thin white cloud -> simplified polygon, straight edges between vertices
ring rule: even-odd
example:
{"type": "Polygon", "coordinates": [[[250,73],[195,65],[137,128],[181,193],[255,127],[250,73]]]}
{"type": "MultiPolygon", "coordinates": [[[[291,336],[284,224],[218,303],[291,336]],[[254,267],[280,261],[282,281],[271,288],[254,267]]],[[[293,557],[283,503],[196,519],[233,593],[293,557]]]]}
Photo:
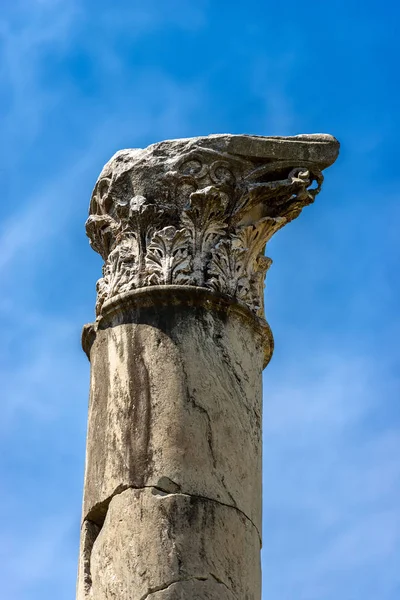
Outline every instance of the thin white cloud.
{"type": "Polygon", "coordinates": [[[65,416],[65,413],[74,408],[74,398],[86,395],[83,391],[88,382],[87,377],[88,364],[79,346],[79,324],[75,323],[63,322],[59,319],[55,320],[47,316],[36,319],[35,328],[27,327],[23,320],[20,334],[25,337],[22,353],[24,359],[20,362],[14,361],[12,365],[0,369],[1,400],[3,409],[0,430],[0,438],[8,437],[22,417],[29,418],[32,425],[43,426],[43,421],[55,423],[65,416]]]}
{"type": "Polygon", "coordinates": [[[305,600],[334,600],[338,589],[349,588],[349,600],[353,598],[355,582],[366,576],[382,597],[384,589],[390,599],[400,581],[392,568],[400,547],[400,521],[396,504],[400,491],[400,464],[397,458],[400,435],[396,422],[376,417],[385,413],[400,394],[400,381],[384,356],[380,356],[378,351],[362,354],[335,346],[323,347],[321,339],[315,355],[308,353],[278,365],[275,372],[272,362],[265,378],[264,419],[264,549],[263,553],[265,597],[298,598],[305,600]],[[386,578],[391,582],[388,590],[381,580],[386,578]]]}
{"type": "Polygon", "coordinates": [[[11,167],[21,148],[36,137],[43,123],[43,118],[49,106],[60,101],[57,93],[41,83],[45,53],[69,43],[69,37],[77,12],[76,3],[72,0],[68,2],[36,3],[23,2],[23,12],[16,11],[14,19],[11,12],[4,11],[0,22],[1,55],[0,80],[10,98],[9,109],[5,111],[1,122],[3,139],[7,140],[7,150],[3,162],[6,158],[11,167]]]}
{"type": "MultiPolygon", "coordinates": [[[[374,397],[371,393],[371,379],[374,373],[370,371],[375,362],[366,357],[349,355],[345,353],[335,354],[327,353],[324,348],[324,354],[309,357],[305,360],[299,357],[298,364],[285,364],[284,371],[279,373],[284,381],[278,382],[275,374],[273,385],[269,384],[268,371],[265,377],[265,403],[268,416],[265,425],[265,432],[267,436],[276,434],[280,436],[283,430],[289,435],[293,429],[303,429],[316,431],[319,427],[328,425],[330,432],[353,423],[367,412],[374,397]]],[[[275,367],[271,363],[271,371],[275,367]]]]}
{"type": "Polygon", "coordinates": [[[167,3],[156,0],[147,0],[147,2],[133,7],[131,3],[121,3],[118,11],[105,8],[100,16],[100,22],[115,31],[129,27],[133,35],[139,36],[156,31],[160,28],[173,27],[188,31],[196,31],[205,25],[205,9],[208,3],[207,0],[199,0],[195,3],[188,3],[183,0],[171,0],[167,3]]]}

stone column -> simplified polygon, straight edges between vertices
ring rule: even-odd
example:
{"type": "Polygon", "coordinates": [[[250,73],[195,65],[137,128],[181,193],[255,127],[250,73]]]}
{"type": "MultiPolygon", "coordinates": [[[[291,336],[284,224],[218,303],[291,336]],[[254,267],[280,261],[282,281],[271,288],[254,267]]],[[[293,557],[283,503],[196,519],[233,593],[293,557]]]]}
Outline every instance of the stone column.
{"type": "Polygon", "coordinates": [[[103,276],[97,284],[96,322],[83,328],[83,345],[92,365],[82,527],[77,600],[260,600],[262,371],[270,359],[274,342],[263,309],[264,276],[272,261],[264,255],[266,243],[277,230],[299,215],[304,206],[313,202],[322,184],[322,170],[332,164],[338,155],[338,142],[329,135],[317,135],[276,138],[236,135],[212,136],[161,142],[146,148],[120,151],[106,164],[94,188],[86,228],[92,246],[104,259],[103,276]]]}

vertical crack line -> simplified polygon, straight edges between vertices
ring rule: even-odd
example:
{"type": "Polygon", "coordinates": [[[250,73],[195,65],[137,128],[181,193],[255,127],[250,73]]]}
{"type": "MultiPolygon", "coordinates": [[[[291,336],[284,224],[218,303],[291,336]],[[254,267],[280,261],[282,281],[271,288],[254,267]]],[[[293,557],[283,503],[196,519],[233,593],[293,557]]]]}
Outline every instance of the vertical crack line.
{"type": "Polygon", "coordinates": [[[80,553],[80,573],[81,585],[82,585],[85,598],[89,598],[92,586],[91,561],[93,546],[102,528],[92,521],[85,520],[82,530],[80,553]]]}
{"type": "Polygon", "coordinates": [[[207,441],[214,469],[217,470],[217,463],[214,451],[213,437],[211,420],[210,416],[208,412],[204,407],[197,403],[194,397],[190,392],[189,388],[188,377],[183,358],[181,358],[181,366],[184,378],[187,397],[192,406],[202,414],[205,415],[207,422],[207,441]]]}
{"type": "Polygon", "coordinates": [[[213,438],[212,423],[211,417],[206,409],[196,401],[194,395],[190,393],[187,373],[183,359],[181,359],[181,365],[184,377],[187,396],[192,406],[200,412],[200,413],[205,415],[207,422],[207,440],[211,456],[213,467],[221,484],[225,491],[233,506],[237,509],[237,504],[234,498],[228,489],[225,482],[225,478],[223,474],[221,476],[218,472],[216,456],[215,455],[213,438]]]}
{"type": "Polygon", "coordinates": [[[207,424],[207,441],[209,448],[213,466],[214,469],[217,470],[217,463],[214,451],[213,436],[212,429],[211,420],[210,416],[208,412],[204,407],[197,403],[193,395],[190,394],[187,385],[187,392],[189,400],[193,407],[206,416],[207,424]]]}
{"type": "Polygon", "coordinates": [[[83,522],[81,530],[80,557],[80,561],[81,569],[79,577],[82,581],[82,585],[84,593],[84,598],[89,598],[92,586],[91,559],[94,544],[100,533],[103,527],[112,498],[128,489],[131,486],[123,485],[119,485],[110,496],[103,501],[96,504],[88,513],[83,522]]]}

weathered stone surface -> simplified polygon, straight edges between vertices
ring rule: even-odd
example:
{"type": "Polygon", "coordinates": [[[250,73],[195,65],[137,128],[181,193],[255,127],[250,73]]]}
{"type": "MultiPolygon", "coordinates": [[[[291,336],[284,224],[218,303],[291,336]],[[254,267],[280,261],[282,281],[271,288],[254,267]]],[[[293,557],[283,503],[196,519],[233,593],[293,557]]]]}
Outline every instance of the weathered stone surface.
{"type": "Polygon", "coordinates": [[[90,564],[93,545],[100,531],[100,526],[86,519],[82,524],[81,533],[80,556],[79,554],[78,575],[77,599],[80,600],[90,597],[92,590],[91,568],[90,564]]]}
{"type": "Polygon", "coordinates": [[[173,583],[163,589],[153,593],[147,597],[153,600],[212,600],[216,599],[221,600],[239,600],[222,583],[215,580],[214,578],[205,580],[195,578],[190,580],[173,583]]]}
{"type": "Polygon", "coordinates": [[[274,233],[299,214],[304,206],[313,202],[320,189],[323,178],[321,171],[336,159],[339,144],[333,137],[324,135],[272,138],[252,136],[215,135],[211,136],[162,142],[146,148],[120,151],[104,167],[92,195],[89,218],[86,227],[92,245],[104,258],[103,278],[99,280],[97,310],[99,315],[105,301],[120,293],[147,286],[180,284],[204,287],[226,294],[242,302],[262,318],[264,313],[263,300],[264,276],[271,263],[264,255],[265,244],[274,233]]]}
{"type": "Polygon", "coordinates": [[[120,151],[105,165],[93,192],[86,229],[92,246],[104,259],[103,275],[97,286],[96,322],[84,327],[82,343],[92,365],[83,514],[77,600],[260,600],[261,468],[261,374],[273,351],[272,336],[264,317],[263,297],[264,277],[271,262],[264,254],[266,244],[274,233],[300,214],[303,207],[313,202],[322,185],[322,170],[335,162],[339,144],[332,136],[320,135],[285,138],[219,135],[162,142],[146,148],[120,151]]]}
{"type": "Polygon", "coordinates": [[[198,598],[256,600],[260,597],[259,536],[254,526],[237,511],[213,501],[177,494],[164,494],[155,489],[135,490],[129,489],[114,497],[110,504],[104,524],[94,544],[91,557],[92,595],[97,600],[107,600],[114,597],[120,600],[144,600],[153,594],[161,598],[193,598],[185,593],[195,591],[198,598]]]}
{"type": "Polygon", "coordinates": [[[119,489],[131,486],[139,488],[149,485],[166,489],[167,481],[184,493],[207,497],[236,507],[252,520],[261,533],[261,374],[263,366],[262,337],[237,314],[211,311],[202,306],[169,306],[151,306],[137,310],[122,310],[125,323],[119,324],[118,315],[111,321],[114,325],[98,330],[91,352],[91,389],[83,517],[100,522],[108,499],[119,489]]]}

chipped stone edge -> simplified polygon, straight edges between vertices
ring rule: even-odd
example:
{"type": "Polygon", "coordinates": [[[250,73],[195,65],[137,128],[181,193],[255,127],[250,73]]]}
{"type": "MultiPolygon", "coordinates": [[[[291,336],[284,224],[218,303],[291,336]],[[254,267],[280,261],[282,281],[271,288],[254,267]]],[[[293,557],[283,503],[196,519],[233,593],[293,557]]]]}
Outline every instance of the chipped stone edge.
{"type": "Polygon", "coordinates": [[[216,311],[226,318],[233,314],[252,327],[256,335],[260,336],[264,351],[264,358],[263,369],[267,366],[272,357],[274,348],[273,334],[267,321],[257,316],[249,309],[245,303],[226,295],[212,291],[204,287],[180,285],[156,285],[154,286],[141,288],[117,295],[105,302],[100,316],[95,322],[84,325],[82,332],[82,347],[90,362],[90,352],[98,330],[104,329],[128,322],[123,319],[130,310],[160,306],[197,306],[216,311]]]}
{"type": "MultiPolygon", "coordinates": [[[[121,484],[114,491],[106,500],[99,504],[103,506],[96,506],[83,517],[81,525],[81,532],[85,525],[95,528],[90,545],[87,549],[88,555],[86,562],[83,566],[83,570],[80,576],[91,586],[91,556],[94,544],[103,527],[110,505],[115,498],[129,490],[140,492],[151,490],[152,496],[159,496],[161,501],[164,497],[173,496],[180,496],[194,499],[198,502],[216,504],[235,511],[257,532],[261,551],[262,545],[262,539],[260,531],[253,521],[242,511],[236,507],[205,496],[190,494],[180,491],[172,491],[159,486],[152,485],[137,487],[121,484]]],[[[159,591],[162,591],[174,584],[186,581],[196,580],[205,581],[210,578],[192,576],[187,578],[178,578],[151,589],[139,600],[145,600],[151,595],[159,591]]],[[[209,573],[210,577],[218,583],[224,586],[236,599],[236,596],[228,585],[212,573],[209,573]]]]}

